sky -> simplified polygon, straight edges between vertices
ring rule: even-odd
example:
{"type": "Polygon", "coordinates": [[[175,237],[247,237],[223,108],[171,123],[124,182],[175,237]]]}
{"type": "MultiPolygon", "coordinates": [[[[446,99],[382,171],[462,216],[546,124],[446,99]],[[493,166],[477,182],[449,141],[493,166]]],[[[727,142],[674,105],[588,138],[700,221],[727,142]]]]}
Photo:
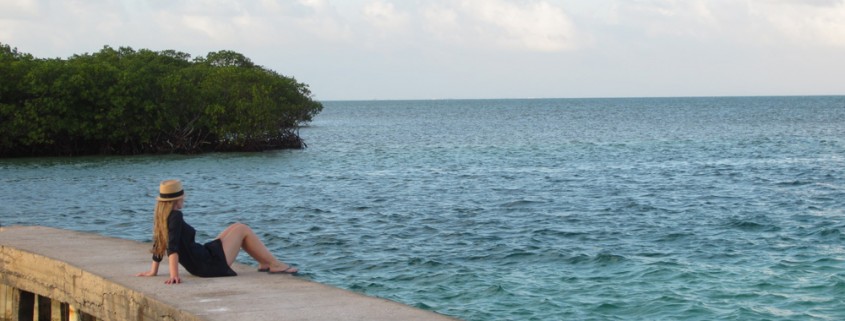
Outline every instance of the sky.
{"type": "Polygon", "coordinates": [[[0,0],[0,42],[40,58],[62,58],[99,51],[103,46],[186,52],[195,57],[223,49],[242,53],[256,63],[309,85],[316,100],[462,99],[802,95],[845,95],[845,0],[285,0],[0,0]]]}

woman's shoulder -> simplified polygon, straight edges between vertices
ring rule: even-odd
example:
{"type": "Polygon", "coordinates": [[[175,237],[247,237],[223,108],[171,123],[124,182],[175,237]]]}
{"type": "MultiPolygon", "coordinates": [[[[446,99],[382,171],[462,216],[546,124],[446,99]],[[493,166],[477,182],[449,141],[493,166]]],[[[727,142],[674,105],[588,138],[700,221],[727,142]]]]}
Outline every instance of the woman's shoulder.
{"type": "Polygon", "coordinates": [[[183,216],[183,213],[179,210],[172,210],[168,218],[168,220],[181,220],[183,216]]]}

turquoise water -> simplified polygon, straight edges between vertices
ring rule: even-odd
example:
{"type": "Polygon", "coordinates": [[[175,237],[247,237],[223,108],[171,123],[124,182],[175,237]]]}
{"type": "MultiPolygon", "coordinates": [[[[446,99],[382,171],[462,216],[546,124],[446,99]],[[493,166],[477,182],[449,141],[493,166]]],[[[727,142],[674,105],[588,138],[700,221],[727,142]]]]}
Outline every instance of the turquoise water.
{"type": "Polygon", "coordinates": [[[0,160],[0,225],[42,224],[142,241],[150,240],[152,211],[158,181],[181,177],[187,188],[186,220],[198,229],[198,239],[211,239],[230,222],[241,221],[254,227],[276,255],[302,268],[302,277],[469,320],[841,320],[845,318],[845,97],[759,97],[751,98],[707,98],[329,102],[311,126],[300,130],[309,149],[251,154],[214,154],[195,156],[90,157],[0,160]]]}

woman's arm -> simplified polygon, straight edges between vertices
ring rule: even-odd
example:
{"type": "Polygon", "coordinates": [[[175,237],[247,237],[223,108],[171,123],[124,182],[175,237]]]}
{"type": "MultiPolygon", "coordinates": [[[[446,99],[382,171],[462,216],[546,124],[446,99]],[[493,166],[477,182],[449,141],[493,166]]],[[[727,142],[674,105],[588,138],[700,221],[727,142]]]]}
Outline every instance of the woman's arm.
{"type": "Polygon", "coordinates": [[[168,217],[168,244],[167,248],[169,267],[170,278],[164,283],[169,284],[177,284],[182,282],[178,274],[179,258],[179,246],[181,242],[182,230],[184,221],[183,220],[181,211],[173,210],[168,217]]]}
{"type": "Polygon", "coordinates": [[[178,273],[179,257],[179,253],[172,253],[168,256],[169,262],[169,266],[170,278],[164,283],[169,284],[176,284],[181,283],[181,279],[179,277],[178,273]]]}
{"type": "Polygon", "coordinates": [[[160,262],[153,260],[149,271],[139,273],[135,276],[156,276],[158,271],[160,262]]]}

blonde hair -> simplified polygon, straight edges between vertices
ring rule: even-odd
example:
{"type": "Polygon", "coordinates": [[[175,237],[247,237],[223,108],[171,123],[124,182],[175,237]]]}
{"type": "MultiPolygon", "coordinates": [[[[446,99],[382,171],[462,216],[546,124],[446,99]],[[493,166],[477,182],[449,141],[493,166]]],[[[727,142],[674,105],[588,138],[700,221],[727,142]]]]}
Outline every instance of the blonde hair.
{"type": "Polygon", "coordinates": [[[158,201],[155,210],[154,215],[153,238],[153,249],[150,251],[155,255],[164,258],[168,243],[168,228],[167,223],[176,201],[158,201]]]}

